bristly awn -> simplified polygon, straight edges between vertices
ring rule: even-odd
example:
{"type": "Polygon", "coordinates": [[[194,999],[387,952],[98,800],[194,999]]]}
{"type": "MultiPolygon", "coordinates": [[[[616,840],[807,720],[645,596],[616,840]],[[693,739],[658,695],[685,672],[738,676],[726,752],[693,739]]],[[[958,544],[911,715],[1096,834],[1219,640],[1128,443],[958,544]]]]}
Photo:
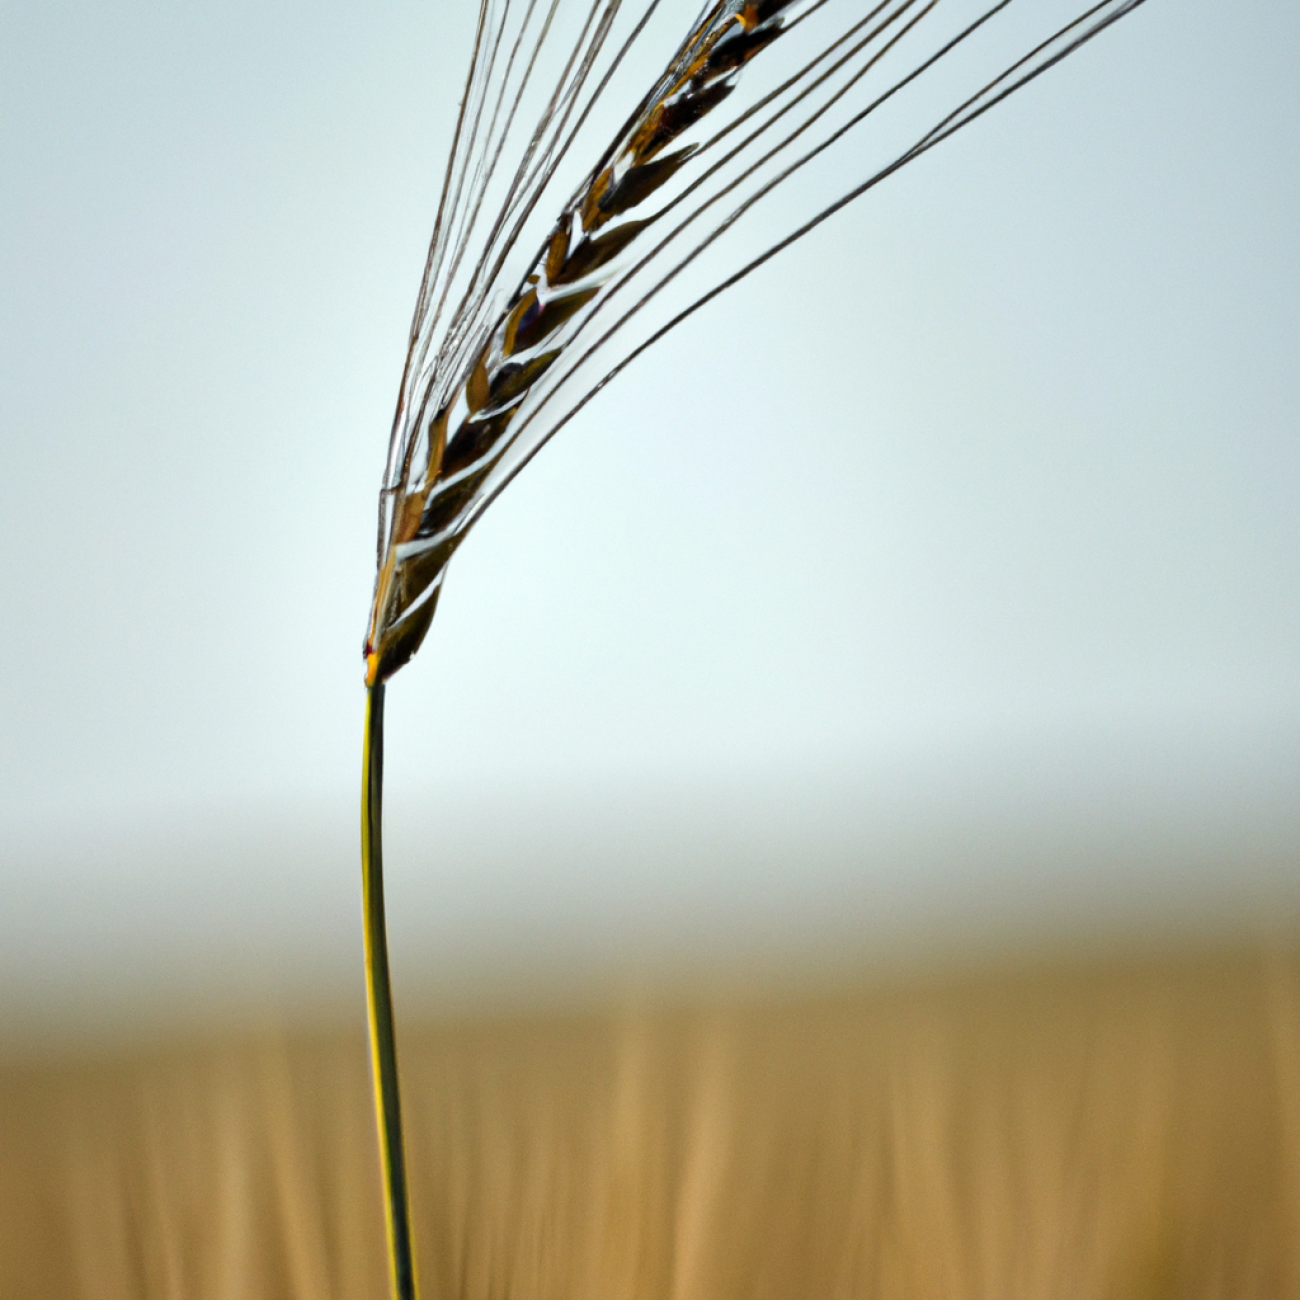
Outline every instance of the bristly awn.
{"type": "Polygon", "coordinates": [[[414,655],[430,626],[448,564],[475,521],[536,452],[632,360],[684,319],[889,176],[973,122],[1144,2],[1104,0],[1079,13],[1070,0],[715,0],[677,37],[683,19],[669,0],[653,0],[635,12],[617,0],[480,0],[469,66],[412,326],[380,496],[377,571],[365,653],[368,695],[362,795],[362,862],[368,1005],[393,1295],[412,1300],[416,1291],[384,914],[381,803],[385,682],[414,655]],[[794,193],[805,209],[793,217],[783,203],[794,193]]]}

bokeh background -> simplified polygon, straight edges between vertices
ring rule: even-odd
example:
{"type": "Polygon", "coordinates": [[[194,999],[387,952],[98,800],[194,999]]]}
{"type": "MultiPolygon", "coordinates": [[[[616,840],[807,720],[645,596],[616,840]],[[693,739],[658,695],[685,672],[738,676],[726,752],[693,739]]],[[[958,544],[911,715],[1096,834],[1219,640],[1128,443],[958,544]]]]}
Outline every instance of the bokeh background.
{"type": "MultiPolygon", "coordinates": [[[[1300,8],[1262,1],[1154,0],[1065,65],[838,217],[657,346],[568,427],[485,517],[455,561],[429,643],[389,691],[389,902],[425,1295],[780,1300],[805,1296],[1300,1296],[1300,82],[1300,8]]],[[[0,1289],[14,1296],[380,1296],[381,1224],[363,1042],[357,841],[362,638],[372,575],[375,493],[473,14],[465,4],[53,3],[0,5],[0,601],[10,654],[0,685],[0,1289]]]]}
{"type": "MultiPolygon", "coordinates": [[[[678,331],[604,393],[496,504],[456,561],[430,643],[390,692],[390,889],[399,984],[458,1005],[769,973],[1106,936],[1291,927],[1300,903],[1300,142],[1300,15],[1284,5],[1155,0],[1066,65],[881,188],[678,331]]],[[[207,1011],[355,1004],[359,952],[355,814],[362,700],[359,651],[372,575],[375,491],[465,50],[468,6],[7,4],[1,41],[0,580],[11,656],[0,689],[0,1022],[14,1039],[207,1011]]]]}

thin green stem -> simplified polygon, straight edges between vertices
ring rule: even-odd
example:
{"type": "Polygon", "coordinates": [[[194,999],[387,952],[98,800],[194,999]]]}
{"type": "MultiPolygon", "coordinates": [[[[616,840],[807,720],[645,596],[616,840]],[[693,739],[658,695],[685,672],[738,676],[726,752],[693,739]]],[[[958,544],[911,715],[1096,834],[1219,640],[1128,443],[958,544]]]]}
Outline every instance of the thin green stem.
{"type": "Polygon", "coordinates": [[[415,1300],[416,1290],[404,1148],[386,930],[382,862],[382,808],[384,684],[376,683],[368,691],[363,762],[362,817],[362,871],[366,982],[377,1123],[383,1179],[390,1275],[394,1300],[415,1300]]]}

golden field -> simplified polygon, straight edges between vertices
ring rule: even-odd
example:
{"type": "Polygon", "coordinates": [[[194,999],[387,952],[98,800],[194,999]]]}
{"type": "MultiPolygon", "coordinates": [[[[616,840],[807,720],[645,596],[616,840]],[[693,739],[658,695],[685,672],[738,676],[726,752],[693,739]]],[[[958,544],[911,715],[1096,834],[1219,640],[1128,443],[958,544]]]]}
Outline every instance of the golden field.
{"type": "MultiPolygon", "coordinates": [[[[439,1023],[399,1020],[422,1293],[426,1300],[777,1300],[1260,1297],[1300,1296],[1300,954],[1276,948],[932,978],[848,992],[665,1009],[439,1023]]],[[[356,1033],[218,1037],[109,1055],[13,1060],[0,1072],[0,1295],[7,1299],[346,1300],[385,1296],[382,1225],[364,1035],[356,1033]]]]}

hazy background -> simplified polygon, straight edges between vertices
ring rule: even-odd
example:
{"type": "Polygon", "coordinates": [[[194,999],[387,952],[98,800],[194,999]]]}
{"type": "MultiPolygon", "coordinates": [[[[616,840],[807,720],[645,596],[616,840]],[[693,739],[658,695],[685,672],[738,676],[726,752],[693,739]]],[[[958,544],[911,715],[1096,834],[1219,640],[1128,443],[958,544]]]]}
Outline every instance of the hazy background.
{"type": "MultiPolygon", "coordinates": [[[[492,510],[456,560],[426,649],[389,691],[390,902],[400,983],[455,1002],[854,965],[1082,936],[1295,927],[1300,883],[1300,9],[1275,3],[1154,0],[1073,60],[823,228],[656,348],[575,421],[492,510]]],[[[359,991],[356,813],[362,700],[360,648],[372,578],[375,493],[465,51],[443,5],[7,4],[0,9],[0,578],[10,665],[0,684],[0,1026],[6,1035],[117,1024],[126,1016],[333,1004],[359,991]]]]}

